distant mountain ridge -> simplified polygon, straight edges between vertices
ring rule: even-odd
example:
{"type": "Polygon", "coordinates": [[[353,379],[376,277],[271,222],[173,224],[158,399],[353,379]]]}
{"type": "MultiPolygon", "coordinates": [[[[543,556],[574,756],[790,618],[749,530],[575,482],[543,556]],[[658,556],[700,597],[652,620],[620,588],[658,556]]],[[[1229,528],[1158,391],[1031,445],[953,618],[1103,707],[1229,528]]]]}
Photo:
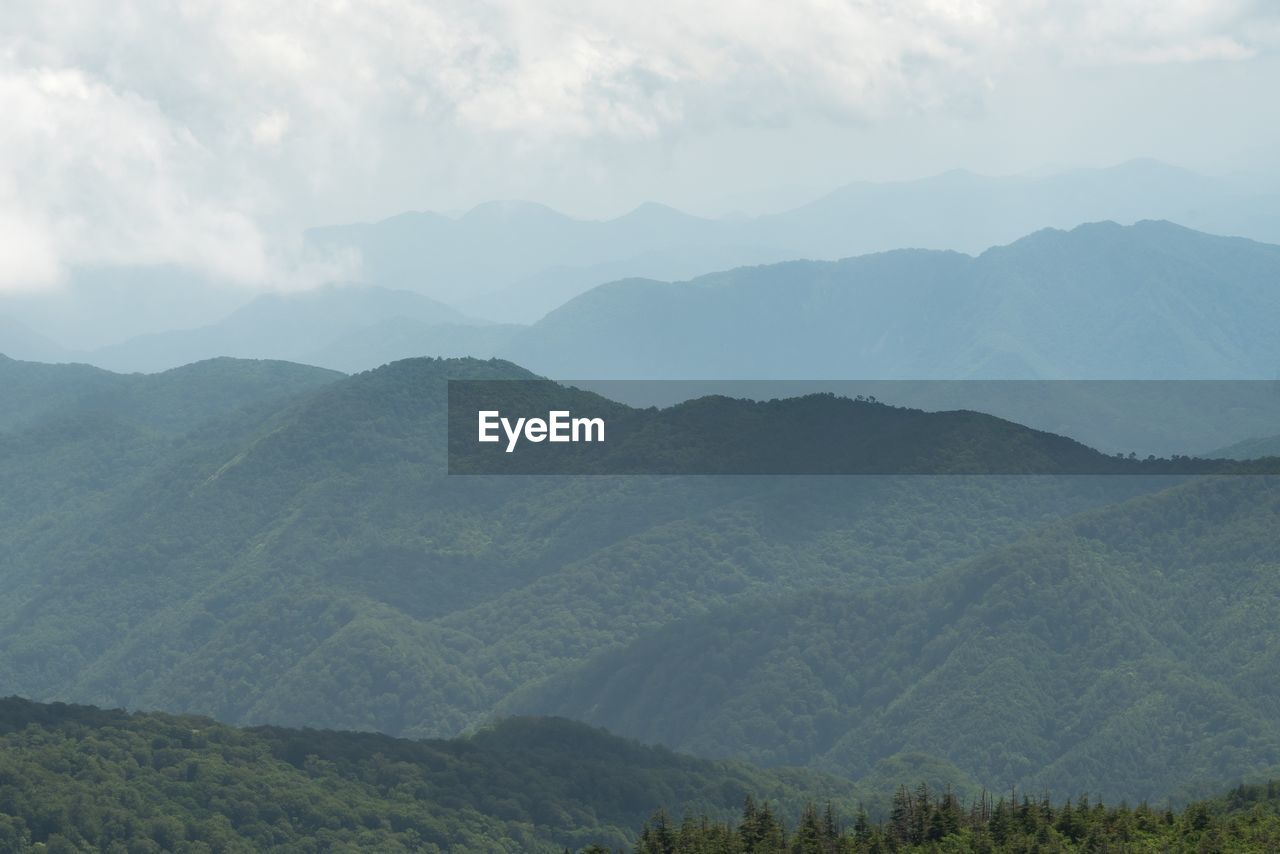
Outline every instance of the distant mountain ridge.
{"type": "MultiPolygon", "coordinates": [[[[1074,169],[1046,175],[989,177],[957,170],[914,181],[850,184],[791,210],[755,217],[712,220],[651,203],[607,221],[578,220],[532,202],[489,202],[459,216],[407,212],[379,222],[328,226],[308,231],[305,253],[318,253],[317,264],[355,256],[362,269],[352,275],[362,285],[416,291],[489,321],[531,324],[571,298],[603,283],[628,278],[680,281],[731,268],[799,259],[832,260],[907,247],[978,253],[1045,227],[1071,229],[1083,222],[1164,219],[1206,232],[1280,243],[1280,200],[1269,194],[1145,159],[1100,169],[1074,169]]],[[[0,313],[40,332],[68,351],[94,350],[131,337],[194,327],[234,309],[238,292],[195,271],[160,266],[73,270],[66,287],[45,293],[0,295],[0,313]]],[[[0,328],[0,351],[19,358],[45,359],[49,351],[23,348],[0,328]]]]}
{"type": "Polygon", "coordinates": [[[87,357],[96,364],[118,371],[155,370],[157,366],[168,368],[221,356],[301,361],[321,343],[331,341],[358,330],[369,330],[390,319],[425,324],[484,324],[444,304],[414,292],[377,287],[333,285],[295,293],[265,294],[222,319],[205,327],[146,336],[95,351],[87,357]]]}
{"type": "Polygon", "coordinates": [[[896,400],[925,409],[977,409],[1041,429],[1068,434],[1108,453],[1194,454],[1273,431],[1280,397],[1270,388],[1226,380],[1274,380],[1280,347],[1272,328],[1280,310],[1280,247],[1237,238],[1215,237],[1161,221],[1130,226],[1096,222],[1067,231],[1044,230],[975,257],[952,252],[900,250],[829,262],[805,261],[734,269],[683,282],[620,279],[576,297],[532,326],[483,324],[415,293],[357,286],[262,298],[209,328],[142,339],[76,359],[123,368],[163,368],[222,352],[272,355],[350,373],[423,355],[502,357],[550,377],[571,380],[985,380],[988,390],[971,401],[960,388],[896,400]],[[1222,380],[1164,396],[1152,383],[1128,395],[1082,384],[1066,393],[1030,400],[993,381],[1010,379],[1222,380]]]}
{"type": "Polygon", "coordinates": [[[67,350],[48,338],[34,331],[25,324],[11,318],[0,316],[0,353],[23,359],[42,362],[66,362],[71,354],[67,350]]]}
{"type": "Polygon", "coordinates": [[[1165,222],[1143,222],[1129,227],[1097,222],[1067,231],[1044,230],[972,258],[958,253],[904,250],[856,257],[837,262],[797,262],[732,270],[680,283],[628,280],[601,286],[563,305],[516,338],[503,355],[550,376],[618,378],[819,378],[1271,379],[1280,360],[1280,346],[1269,328],[1280,313],[1280,246],[1208,235],[1165,222]]]}
{"type": "Polygon", "coordinates": [[[798,208],[759,217],[721,220],[693,216],[659,204],[645,204],[623,216],[603,221],[577,220],[539,204],[491,201],[455,218],[431,213],[404,214],[376,223],[313,228],[307,239],[330,250],[352,249],[360,253],[367,282],[416,289],[503,322],[532,322],[568,298],[606,280],[639,277],[679,280],[738,266],[801,259],[830,260],[902,248],[952,250],[976,254],[1043,227],[1072,228],[1084,222],[1113,220],[1128,224],[1146,219],[1169,219],[1200,230],[1280,243],[1280,201],[1153,160],[1137,160],[1102,169],[1074,169],[1043,176],[987,177],[959,170],[913,181],[849,184],[798,208]]]}
{"type": "Polygon", "coordinates": [[[1166,222],[1146,221],[1130,226],[1096,222],[1065,231],[1046,229],[974,257],[953,252],[898,250],[832,261],[797,261],[727,270],[682,282],[630,279],[614,281],[575,297],[531,326],[484,324],[414,293],[355,287],[260,299],[225,320],[204,329],[144,338],[81,357],[113,368],[154,370],[216,355],[286,358],[349,372],[421,355],[503,357],[549,376],[567,379],[1274,379],[1280,351],[1272,326],[1280,313],[1280,247],[1239,238],[1216,237],[1166,222]]]}

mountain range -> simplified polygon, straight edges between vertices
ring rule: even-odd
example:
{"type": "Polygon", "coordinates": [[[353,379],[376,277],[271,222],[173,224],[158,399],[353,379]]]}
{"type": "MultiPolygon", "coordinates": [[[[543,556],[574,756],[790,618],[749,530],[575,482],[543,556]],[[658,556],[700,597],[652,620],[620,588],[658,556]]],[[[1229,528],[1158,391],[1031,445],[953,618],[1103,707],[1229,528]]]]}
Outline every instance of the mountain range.
{"type": "MultiPolygon", "coordinates": [[[[1086,222],[1168,220],[1211,233],[1236,235],[1272,243],[1280,242],[1277,198],[1255,188],[1199,175],[1153,161],[1134,161],[1103,169],[1079,169],[1034,176],[989,177],[956,171],[916,181],[850,184],[795,209],[757,217],[703,218],[651,203],[609,221],[579,220],[528,202],[490,202],[461,215],[408,212],[379,222],[314,228],[303,243],[318,264],[353,255],[362,261],[347,277],[364,286],[417,292],[489,321],[527,325],[598,285],[631,278],[678,281],[748,265],[772,264],[799,259],[832,260],[903,248],[950,250],[975,255],[1046,227],[1069,229],[1086,222]]],[[[252,294],[194,271],[166,266],[73,269],[61,287],[40,292],[0,294],[0,316],[48,338],[37,346],[0,326],[0,351],[17,358],[94,361],[90,353],[131,339],[197,328],[247,302],[252,294]]],[[[177,366],[180,346],[167,355],[154,343],[133,343],[116,355],[145,354],[147,371],[177,366]]],[[[317,351],[327,346],[333,330],[322,323],[314,339],[317,351]]],[[[278,355],[262,346],[253,356],[278,355]]]]}
{"type": "Polygon", "coordinates": [[[431,213],[403,214],[378,223],[312,229],[307,238],[320,248],[360,252],[366,282],[415,289],[495,320],[528,323],[594,285],[625,278],[686,279],[726,268],[799,259],[830,260],[907,247],[978,253],[1044,227],[1071,228],[1083,222],[1109,220],[1130,223],[1145,219],[1168,219],[1207,231],[1280,243],[1280,221],[1275,198],[1151,160],[1138,160],[1103,169],[1079,169],[1039,176],[988,177],[958,170],[915,181],[850,184],[795,209],[757,217],[706,220],[652,202],[606,222],[577,220],[540,205],[518,202],[488,202],[457,218],[431,213]]]}
{"type": "MultiPolygon", "coordinates": [[[[151,336],[76,357],[119,370],[159,370],[218,355],[285,358],[350,372],[418,355],[502,357],[556,378],[723,379],[1274,379],[1280,351],[1270,327],[1280,311],[1280,246],[1199,233],[1167,222],[1143,222],[1129,227],[1101,222],[1064,231],[1045,230],[973,257],[953,252],[901,250],[831,262],[805,261],[736,269],[675,283],[629,279],[605,284],[571,300],[531,326],[484,324],[416,293],[347,287],[259,298],[222,321],[201,329],[151,336]]],[[[1253,432],[1182,450],[1202,450],[1245,438],[1253,432]]]]}
{"type": "Polygon", "coordinates": [[[225,360],[190,367],[181,384],[183,400],[221,401],[186,420],[146,417],[174,407],[163,378],[125,377],[79,367],[5,362],[7,383],[73,389],[52,406],[52,396],[6,397],[0,447],[0,572],[8,594],[0,605],[0,679],[29,697],[210,714],[222,721],[366,729],[415,737],[456,735],[510,711],[564,714],[710,756],[745,755],[766,764],[810,764],[854,778],[889,767],[900,781],[940,771],[941,782],[1039,785],[1130,798],[1217,784],[1276,766],[1275,708],[1262,675],[1275,669],[1266,626],[1273,624],[1276,496],[1271,478],[1095,477],[451,477],[445,474],[446,379],[532,379],[509,362],[417,359],[345,378],[297,366],[225,360]],[[1174,771],[1155,780],[1159,761],[1174,771]]]}

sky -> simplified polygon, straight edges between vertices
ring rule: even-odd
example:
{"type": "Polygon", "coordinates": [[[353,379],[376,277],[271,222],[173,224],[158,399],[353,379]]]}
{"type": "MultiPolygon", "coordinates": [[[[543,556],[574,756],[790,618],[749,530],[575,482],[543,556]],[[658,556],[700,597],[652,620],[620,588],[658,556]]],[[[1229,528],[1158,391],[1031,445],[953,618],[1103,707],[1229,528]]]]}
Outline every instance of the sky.
{"type": "Polygon", "coordinates": [[[1280,4],[1269,0],[724,0],[597,3],[584,0],[285,2],[225,0],[156,2],[46,0],[0,7],[0,292],[56,288],[74,268],[172,264],[232,284],[304,283],[332,277],[345,259],[310,257],[300,249],[306,226],[381,219],[405,210],[459,211],[491,199],[528,199],[590,219],[615,216],[651,199],[704,215],[763,212],[799,203],[849,181],[910,179],[956,168],[1001,175],[1152,157],[1212,174],[1279,175],[1280,127],[1273,104],[1280,86],[1280,4]]]}

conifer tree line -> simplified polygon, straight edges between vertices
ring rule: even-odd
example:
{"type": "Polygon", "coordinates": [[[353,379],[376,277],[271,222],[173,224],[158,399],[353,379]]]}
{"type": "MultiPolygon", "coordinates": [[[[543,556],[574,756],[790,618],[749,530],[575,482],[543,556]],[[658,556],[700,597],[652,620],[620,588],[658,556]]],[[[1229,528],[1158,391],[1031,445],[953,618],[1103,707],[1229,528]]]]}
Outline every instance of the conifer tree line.
{"type": "MultiPolygon", "coordinates": [[[[832,807],[807,806],[794,826],[789,828],[770,806],[747,797],[738,824],[714,821],[702,815],[676,822],[661,809],[642,827],[634,854],[879,854],[883,852],[971,852],[985,854],[1047,854],[1081,852],[1280,852],[1280,780],[1264,784],[1239,786],[1222,799],[1193,803],[1178,811],[1154,808],[1147,804],[1108,806],[1084,796],[1055,806],[1047,795],[1037,798],[1011,791],[1007,796],[994,797],[986,792],[966,806],[949,789],[937,795],[924,784],[897,789],[888,819],[874,823],[862,808],[848,827],[839,822],[832,807]]],[[[609,854],[605,848],[587,848],[584,854],[609,854]]]]}

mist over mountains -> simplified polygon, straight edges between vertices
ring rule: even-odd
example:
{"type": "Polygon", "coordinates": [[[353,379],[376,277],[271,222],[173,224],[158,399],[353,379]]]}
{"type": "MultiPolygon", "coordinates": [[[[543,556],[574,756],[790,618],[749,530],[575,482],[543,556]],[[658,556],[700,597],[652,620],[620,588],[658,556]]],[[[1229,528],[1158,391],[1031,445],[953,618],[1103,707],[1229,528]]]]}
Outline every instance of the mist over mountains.
{"type": "MultiPolygon", "coordinates": [[[[1097,222],[1065,231],[1043,230],[979,254],[906,249],[834,261],[797,261],[728,270],[681,283],[627,278],[591,289],[530,326],[484,323],[418,293],[377,288],[331,287],[296,294],[262,296],[216,324],[192,330],[147,336],[74,358],[120,370],[160,370],[219,355],[283,358],[351,372],[419,355],[502,357],[554,378],[667,379],[1275,379],[1280,355],[1272,320],[1280,314],[1280,247],[1239,238],[1209,235],[1167,222],[1147,221],[1128,226],[1097,222]]],[[[25,348],[47,356],[48,345],[14,328],[8,337],[19,356],[25,348]]]]}
{"type": "MultiPolygon", "coordinates": [[[[322,256],[356,254],[360,270],[345,275],[353,284],[418,293],[450,305],[466,316],[493,322],[529,324],[597,285],[632,278],[679,281],[739,267],[797,260],[833,260],[904,248],[947,250],[976,255],[1045,228],[1073,229],[1082,223],[1109,220],[1124,224],[1157,218],[1212,233],[1280,243],[1276,200],[1268,194],[1151,161],[1133,161],[1106,169],[1078,169],[1041,176],[993,177],[955,171],[917,181],[852,184],[793,210],[751,218],[706,219],[652,203],[608,221],[577,220],[537,204],[493,201],[459,216],[409,212],[377,223],[329,226],[309,231],[306,245],[322,256]]],[[[0,296],[0,351],[13,357],[87,361],[121,369],[160,370],[198,358],[237,353],[162,347],[164,334],[196,329],[245,305],[254,295],[173,266],[80,269],[59,290],[0,296]],[[18,322],[28,331],[10,330],[18,322]]],[[[332,320],[316,326],[314,358],[345,369],[374,367],[378,353],[358,354],[350,344],[332,355],[324,352],[337,336],[332,320]]],[[[459,340],[454,329],[432,330],[444,348],[459,340]]],[[[218,337],[202,330],[194,336],[211,345],[218,337]]],[[[445,351],[396,352],[392,359],[445,351]]],[[[262,345],[256,356],[285,356],[262,345]]],[[[413,310],[402,312],[407,319],[426,320],[413,310]]],[[[342,329],[357,332],[350,319],[342,329]]]]}
{"type": "Polygon", "coordinates": [[[939,249],[975,254],[1043,228],[1071,228],[1083,222],[1110,220],[1128,224],[1145,219],[1168,219],[1199,230],[1280,243],[1280,220],[1275,199],[1148,159],[1103,169],[1079,169],[1043,176],[987,177],[959,170],[915,181],[850,184],[796,209],[759,217],[717,220],[692,216],[662,205],[648,204],[616,219],[594,222],[576,220],[539,205],[518,202],[488,203],[456,218],[427,213],[405,214],[374,224],[312,229],[308,238],[319,246],[359,250],[368,282],[419,290],[498,321],[531,322],[588,287],[623,278],[685,279],[732,267],[801,259],[830,260],[901,248],[939,249]]]}
{"type": "Polygon", "coordinates": [[[198,328],[142,336],[95,351],[90,357],[94,363],[116,371],[148,371],[171,368],[208,358],[228,357],[287,360],[308,363],[317,355],[318,342],[332,341],[340,353],[342,339],[356,331],[375,337],[386,322],[408,323],[418,328],[452,325],[487,325],[428,297],[410,291],[381,288],[331,285],[304,292],[261,295],[217,323],[198,328]]]}
{"type": "MultiPolygon", "coordinates": [[[[710,221],[654,205],[608,222],[582,223],[536,205],[491,203],[456,218],[424,213],[312,232],[315,243],[361,250],[368,280],[252,297],[201,323],[154,328],[109,344],[102,329],[71,350],[39,318],[77,330],[99,309],[104,330],[129,306],[86,301],[75,318],[29,297],[0,303],[0,681],[26,698],[210,715],[227,724],[319,727],[460,740],[413,746],[370,737],[284,734],[280,738],[358,757],[333,781],[363,799],[378,745],[415,757],[473,751],[468,735],[507,715],[559,715],[700,756],[678,759],[569,724],[506,723],[496,731],[551,739],[530,754],[508,743],[484,763],[569,767],[576,747],[648,761],[653,784],[722,811],[749,783],[794,795],[834,788],[842,798],[916,779],[965,791],[1016,786],[1128,799],[1181,797],[1280,771],[1275,675],[1277,478],[1204,477],[1115,453],[1275,455],[1280,394],[1271,394],[1280,364],[1280,245],[1270,202],[1148,161],[1041,178],[987,179],[956,172],[918,183],[854,186],[776,217],[710,221]],[[780,413],[786,438],[761,430],[751,451],[824,468],[822,440],[837,435],[860,471],[1131,472],[1124,476],[449,476],[449,379],[538,381],[537,405],[599,398],[582,377],[610,380],[874,380],[882,402],[784,394],[757,402],[708,396],[661,412],[612,403],[660,453],[688,454],[687,423],[754,427],[780,413]],[[728,756],[787,772],[715,764],[728,756]]],[[[477,782],[485,805],[447,818],[483,838],[574,839],[596,824],[624,842],[634,811],[586,818],[578,789],[561,791],[558,804],[506,807],[477,782]],[[545,829],[522,837],[530,815],[545,829]]],[[[290,786],[305,789],[316,757],[288,755],[290,786]]],[[[112,738],[134,743],[118,718],[76,709],[112,738]]],[[[15,714],[62,720],[67,709],[19,706],[15,714]]],[[[273,745],[275,735],[225,731],[223,739],[273,745]]],[[[177,315],[161,304],[132,331],[177,315]]],[[[167,734],[175,724],[160,716],[138,724],[167,734]]],[[[206,308],[227,297],[195,287],[206,308]]],[[[195,762],[208,745],[182,744],[195,762]]]]}
{"type": "Polygon", "coordinates": [[[272,2],[60,3],[0,5],[0,854],[412,854],[1280,854],[1280,111],[1280,3],[1216,0],[1176,3],[813,0],[807,3],[272,2]]]}

